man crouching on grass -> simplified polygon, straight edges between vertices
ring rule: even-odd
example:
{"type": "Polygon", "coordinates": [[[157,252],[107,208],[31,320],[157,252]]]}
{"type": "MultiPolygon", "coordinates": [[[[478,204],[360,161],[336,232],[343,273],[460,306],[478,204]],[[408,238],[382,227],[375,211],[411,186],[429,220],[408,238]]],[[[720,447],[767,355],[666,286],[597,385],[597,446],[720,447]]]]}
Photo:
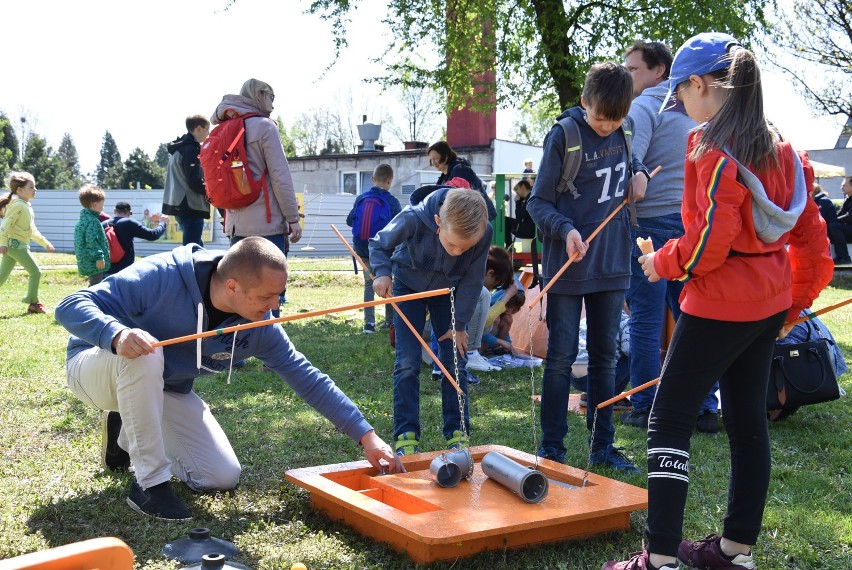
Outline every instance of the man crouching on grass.
{"type": "Polygon", "coordinates": [[[226,370],[231,362],[255,356],[280,375],[295,392],[343,432],[363,446],[366,459],[377,469],[401,470],[390,447],[377,436],[356,405],[333,382],[297,351],[281,326],[265,326],[204,338],[199,349],[195,341],[154,348],[154,342],[269,318],[287,281],[287,261],[278,248],[263,238],[245,238],[226,252],[209,251],[192,244],[142,260],[95,286],[78,291],[65,298],[55,310],[56,319],[71,333],[67,349],[67,385],[81,401],[104,411],[102,459],[106,468],[126,471],[132,462],[136,473],[126,502],[137,512],[163,520],[183,521],[192,519],[189,509],[172,491],[169,481],[174,475],[194,491],[221,491],[236,488],[242,468],[227,437],[204,401],[192,390],[195,377],[226,370]]]}

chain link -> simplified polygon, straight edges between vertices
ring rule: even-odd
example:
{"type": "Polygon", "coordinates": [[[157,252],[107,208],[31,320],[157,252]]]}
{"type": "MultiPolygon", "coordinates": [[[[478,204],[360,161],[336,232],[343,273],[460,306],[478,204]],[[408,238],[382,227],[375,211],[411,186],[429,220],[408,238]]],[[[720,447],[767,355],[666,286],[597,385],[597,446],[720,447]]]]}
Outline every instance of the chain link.
{"type": "MultiPolygon", "coordinates": [[[[531,406],[531,420],[533,451],[535,458],[535,470],[539,467],[538,441],[536,421],[536,404],[535,400],[536,388],[535,366],[530,366],[531,406]]],[[[529,349],[529,357],[535,358],[534,352],[533,333],[533,307],[530,305],[527,316],[529,349]]]]}
{"type": "MultiPolygon", "coordinates": [[[[460,420],[460,428],[461,436],[467,439],[467,444],[469,447],[469,436],[467,430],[464,411],[465,405],[465,395],[461,387],[461,382],[459,374],[459,369],[458,348],[456,332],[455,297],[455,288],[450,288],[450,295],[451,330],[454,373],[455,379],[460,389],[456,392],[459,406],[460,420]]],[[[472,461],[471,468],[468,474],[469,479],[472,475],[472,461]]]]}

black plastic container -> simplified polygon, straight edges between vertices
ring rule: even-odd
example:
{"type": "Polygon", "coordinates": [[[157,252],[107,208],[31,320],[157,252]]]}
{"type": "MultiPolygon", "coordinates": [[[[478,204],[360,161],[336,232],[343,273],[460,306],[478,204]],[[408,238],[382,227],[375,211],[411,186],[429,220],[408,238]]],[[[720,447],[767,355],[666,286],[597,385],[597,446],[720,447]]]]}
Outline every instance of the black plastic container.
{"type": "Polygon", "coordinates": [[[188,538],[183,538],[167,544],[163,547],[162,552],[167,558],[184,563],[194,564],[202,562],[202,556],[209,554],[220,554],[229,560],[237,551],[236,545],[228,541],[210,536],[210,530],[206,528],[196,528],[190,530],[188,538]]]}

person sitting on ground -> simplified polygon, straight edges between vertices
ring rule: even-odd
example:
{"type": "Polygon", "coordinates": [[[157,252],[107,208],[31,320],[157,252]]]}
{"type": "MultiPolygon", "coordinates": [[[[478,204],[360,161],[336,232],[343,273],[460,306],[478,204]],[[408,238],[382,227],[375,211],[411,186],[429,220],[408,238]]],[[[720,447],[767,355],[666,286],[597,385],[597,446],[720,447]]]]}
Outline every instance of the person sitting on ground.
{"type": "Polygon", "coordinates": [[[277,373],[295,392],[353,440],[360,443],[369,462],[382,472],[387,462],[392,472],[400,467],[390,447],[378,437],[357,406],[331,380],[298,352],[281,326],[267,326],[207,337],[199,343],[186,342],[155,348],[154,342],[269,319],[287,278],[287,260],[275,244],[259,237],[249,237],[232,246],[227,252],[208,251],[194,243],[138,261],[102,283],[67,296],[56,309],[56,320],[71,333],[67,348],[67,384],[72,393],[88,405],[101,409],[104,438],[102,461],[111,470],[136,469],[126,502],[137,512],[162,520],[189,521],[192,513],[171,488],[170,479],[174,475],[195,492],[231,490],[237,486],[242,468],[230,442],[205,402],[192,390],[196,377],[227,370],[231,362],[255,356],[277,373]]]}
{"type": "Polygon", "coordinates": [[[132,264],[135,260],[134,238],[140,238],[149,241],[154,241],[158,239],[166,232],[169,216],[162,213],[159,217],[159,226],[155,228],[149,228],[131,217],[132,213],[131,205],[127,202],[119,201],[114,208],[114,217],[101,223],[105,229],[108,224],[113,226],[119,243],[124,250],[125,254],[121,259],[111,264],[110,268],[106,271],[106,275],[112,275],[132,264]]]}
{"type": "MultiPolygon", "coordinates": [[[[484,333],[502,309],[491,314],[491,292],[498,287],[514,287],[511,259],[508,253],[505,249],[492,245],[489,249],[483,285],[475,308],[468,327],[468,337],[467,368],[478,371],[498,371],[502,369],[490,363],[479,353],[484,333]]],[[[515,290],[510,292],[513,296],[515,290]]]]}
{"type": "Polygon", "coordinates": [[[105,193],[101,188],[93,184],[87,184],[78,191],[78,199],[83,208],[74,229],[74,249],[79,274],[87,278],[90,286],[103,281],[104,273],[110,269],[110,250],[104,230],[99,219],[102,212],[105,200],[105,193]]]}
{"type": "Polygon", "coordinates": [[[510,332],[513,322],[514,315],[518,313],[526,301],[524,289],[517,277],[513,277],[514,288],[501,288],[494,291],[491,296],[491,310],[489,310],[489,319],[493,312],[497,312],[492,321],[486,323],[486,331],[483,335],[481,352],[484,356],[489,356],[514,353],[510,332]]]}
{"type": "MultiPolygon", "coordinates": [[[[827,227],[827,234],[832,246],[834,247],[834,262],[838,265],[852,263],[848,251],[848,241],[852,239],[852,175],[844,178],[841,184],[841,193],[846,197],[833,222],[826,219],[827,227]]],[[[824,208],[820,208],[821,213],[824,208]]]]}

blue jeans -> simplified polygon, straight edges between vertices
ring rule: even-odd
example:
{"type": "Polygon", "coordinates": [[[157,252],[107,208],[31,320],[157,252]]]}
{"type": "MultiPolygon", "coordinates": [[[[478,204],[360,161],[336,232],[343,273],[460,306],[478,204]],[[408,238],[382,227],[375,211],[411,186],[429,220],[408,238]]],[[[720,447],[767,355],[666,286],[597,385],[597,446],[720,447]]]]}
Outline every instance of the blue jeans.
{"type": "MultiPolygon", "coordinates": [[[[362,271],[364,279],[363,300],[367,302],[373,301],[375,297],[373,287],[373,279],[371,276],[371,270],[366,271],[362,271]]],[[[364,317],[365,325],[375,325],[375,307],[371,306],[364,308],[364,317]]],[[[388,303],[385,307],[385,320],[386,326],[389,326],[393,317],[393,307],[388,303]]],[[[370,268],[369,255],[360,257],[365,267],[370,268]]]]}
{"type": "MultiPolygon", "coordinates": [[[[548,294],[546,319],[548,328],[548,344],[543,381],[541,408],[542,446],[552,448],[565,454],[564,438],[567,433],[567,403],[570,390],[571,368],[578,354],[579,326],[582,308],[585,303],[587,326],[587,350],[589,355],[588,376],[588,404],[586,417],[587,427],[591,430],[597,404],[615,395],[615,376],[617,353],[615,339],[618,334],[624,297],[624,290],[599,292],[581,296],[553,294],[548,294]]],[[[614,442],[614,431],[612,405],[599,410],[591,447],[592,452],[605,448],[614,442]]]]}
{"type": "MultiPolygon", "coordinates": [[[[276,245],[282,253],[286,256],[289,250],[289,243],[287,236],[279,234],[280,235],[260,236],[276,245]]],[[[248,236],[234,236],[230,238],[230,245],[232,246],[248,236]]],[[[279,296],[279,305],[285,300],[284,298],[286,291],[286,286],[279,296]]],[[[280,315],[280,309],[272,310],[272,314],[274,318],[278,318],[280,315]]]]}
{"type": "MultiPolygon", "coordinates": [[[[394,317],[396,341],[393,377],[394,441],[404,432],[414,432],[416,439],[420,439],[421,434],[419,414],[420,390],[421,345],[397,313],[394,317]]],[[[440,336],[450,329],[451,316],[449,295],[442,295],[399,303],[398,307],[418,332],[423,330],[428,311],[433,330],[440,336]]],[[[460,406],[455,388],[444,378],[441,382],[443,429],[445,439],[452,439],[454,431],[461,429],[460,406]]],[[[469,433],[470,429],[467,389],[466,355],[458,355],[459,376],[458,383],[463,392],[464,421],[469,433]]],[[[452,339],[440,341],[438,355],[445,368],[454,375],[452,339]]],[[[393,296],[399,296],[418,292],[404,285],[399,279],[393,279],[393,296]]]]}
{"type": "MultiPolygon", "coordinates": [[[[644,274],[638,259],[642,254],[635,242],[637,237],[650,238],[656,251],[668,241],[682,236],[684,231],[680,213],[652,218],[639,218],[638,227],[632,228],[633,248],[631,281],[626,297],[630,312],[630,382],[633,388],[659,377],[661,372],[660,353],[660,342],[664,332],[666,306],[670,309],[675,320],[680,316],[679,298],[684,285],[678,281],[661,280],[651,283],[644,274]]],[[[656,387],[652,386],[631,396],[631,404],[635,412],[647,413],[650,409],[656,393],[656,387]]],[[[717,412],[719,406],[714,392],[719,388],[717,382],[702,404],[701,412],[708,411],[717,412]]]]}
{"type": "Polygon", "coordinates": [[[202,234],[205,220],[203,218],[185,217],[176,215],[175,218],[183,233],[183,245],[186,245],[190,243],[195,243],[203,247],[202,234]]]}

